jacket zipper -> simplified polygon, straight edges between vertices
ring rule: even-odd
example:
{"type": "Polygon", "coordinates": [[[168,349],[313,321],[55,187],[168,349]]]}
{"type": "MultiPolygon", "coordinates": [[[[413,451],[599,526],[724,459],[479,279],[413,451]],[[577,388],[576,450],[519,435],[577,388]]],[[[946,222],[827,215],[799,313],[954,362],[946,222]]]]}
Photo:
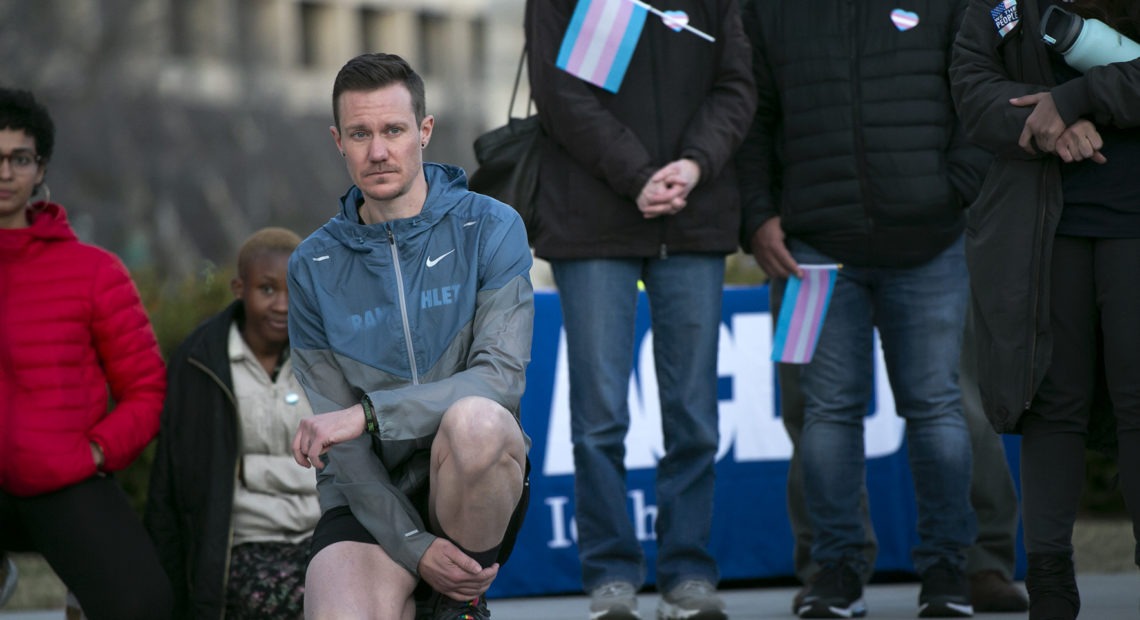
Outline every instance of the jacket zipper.
{"type": "Polygon", "coordinates": [[[419,385],[417,365],[415,359],[404,287],[397,248],[395,239],[390,226],[385,226],[392,256],[394,270],[397,282],[397,289],[403,329],[405,338],[410,371],[413,385],[419,385]]]}
{"type": "MultiPolygon", "coordinates": [[[[229,523],[226,546],[222,588],[223,600],[228,588],[228,579],[230,572],[234,534],[233,508],[231,503],[231,512],[229,523]]],[[[236,398],[230,388],[205,364],[192,357],[187,361],[201,370],[213,381],[217,384],[231,403],[232,411],[236,413],[237,409],[236,398]]],[[[232,420],[235,436],[238,458],[234,458],[233,469],[233,479],[236,486],[238,480],[240,465],[240,446],[242,445],[241,426],[236,418],[232,420]]],[[[225,619],[225,607],[223,603],[220,618],[225,619]]]]}
{"type": "MultiPolygon", "coordinates": [[[[1035,389],[1036,363],[1036,352],[1039,343],[1038,328],[1040,319],[1041,279],[1041,267],[1044,255],[1043,250],[1038,250],[1033,265],[1032,281],[1034,284],[1030,314],[1032,318],[1028,362],[1028,372],[1024,387],[1023,412],[1031,407],[1035,389]]],[[[1015,65],[1014,79],[1025,80],[1026,76],[1023,67],[1023,56],[1027,53],[1032,54],[1033,47],[1025,45],[1022,40],[1023,24],[1011,34],[1017,38],[1009,43],[1017,45],[1013,48],[1013,58],[1015,65]]],[[[1034,247],[1043,248],[1044,242],[1046,213],[1051,205],[1045,202],[1039,210],[1036,228],[1034,247]]],[[[1037,67],[1044,83],[1053,84],[1051,69],[1047,56],[1038,57],[1037,67]]],[[[1050,200],[1047,191],[1050,166],[1046,164],[1041,170],[1039,181],[1039,195],[1046,201],[1050,200]]]]}
{"type": "MultiPolygon", "coordinates": [[[[1030,408],[1033,396],[1036,371],[1036,351],[1038,344],[1039,309],[1041,285],[1040,281],[1043,250],[1039,249],[1036,253],[1033,268],[1032,282],[1034,283],[1031,310],[1032,321],[1030,323],[1031,332],[1028,365],[1029,370],[1024,388],[1024,395],[1023,411],[1030,408]]],[[[1045,214],[1050,206],[1045,203],[1039,210],[1039,215],[1036,228],[1036,240],[1035,247],[1041,248],[1044,241],[1044,230],[1045,214]]],[[[1048,167],[1044,167],[1039,181],[1041,196],[1045,196],[1046,180],[1048,173],[1048,167]]]]}

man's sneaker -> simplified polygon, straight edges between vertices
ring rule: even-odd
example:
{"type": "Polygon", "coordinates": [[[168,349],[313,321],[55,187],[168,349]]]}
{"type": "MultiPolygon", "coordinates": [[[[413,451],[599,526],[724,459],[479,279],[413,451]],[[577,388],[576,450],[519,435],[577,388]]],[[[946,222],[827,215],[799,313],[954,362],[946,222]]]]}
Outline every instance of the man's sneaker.
{"type": "Polygon", "coordinates": [[[811,585],[815,578],[814,572],[803,584],[795,594],[793,598],[792,607],[792,614],[794,615],[798,614],[799,608],[803,605],[804,599],[811,585]]]}
{"type": "Polygon", "coordinates": [[[804,600],[810,586],[806,584],[800,587],[794,595],[792,603],[792,614],[797,615],[800,608],[804,604],[804,600]]]}
{"type": "Polygon", "coordinates": [[[16,565],[9,555],[5,553],[0,553],[0,607],[4,607],[14,592],[18,581],[18,573],[16,565]]]}
{"type": "Polygon", "coordinates": [[[934,617],[973,617],[973,608],[970,602],[968,583],[963,571],[946,559],[941,559],[922,573],[920,577],[922,582],[919,598],[919,617],[927,618],[934,617]]]}
{"type": "Polygon", "coordinates": [[[853,568],[843,563],[834,564],[830,563],[824,565],[807,587],[802,603],[796,611],[799,618],[854,618],[866,616],[867,611],[863,598],[863,587],[861,577],[853,568]]]}
{"type": "Polygon", "coordinates": [[[611,581],[595,588],[590,593],[590,620],[639,620],[640,616],[637,610],[636,588],[630,582],[620,581],[611,581]]]}
{"type": "Polygon", "coordinates": [[[715,586],[708,581],[700,579],[685,580],[667,592],[661,598],[657,612],[657,620],[726,620],[725,605],[723,600],[717,595],[715,586]]]}
{"type": "Polygon", "coordinates": [[[486,599],[482,596],[469,601],[457,601],[441,594],[436,594],[432,620],[489,620],[491,616],[486,603],[486,599]]]}

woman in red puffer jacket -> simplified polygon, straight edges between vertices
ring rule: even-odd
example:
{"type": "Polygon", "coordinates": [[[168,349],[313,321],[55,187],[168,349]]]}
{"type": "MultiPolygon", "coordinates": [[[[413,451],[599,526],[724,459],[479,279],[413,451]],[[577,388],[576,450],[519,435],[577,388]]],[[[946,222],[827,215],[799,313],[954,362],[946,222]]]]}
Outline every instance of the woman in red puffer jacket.
{"type": "Polygon", "coordinates": [[[130,464],[157,432],[165,387],[164,365],[151,327],[132,280],[120,260],[109,252],[78,241],[60,205],[31,199],[41,191],[54,140],[54,128],[48,112],[29,92],[0,88],[0,553],[25,550],[42,554],[76,597],[89,618],[169,618],[171,611],[171,590],[145,530],[111,473],[130,464]]]}

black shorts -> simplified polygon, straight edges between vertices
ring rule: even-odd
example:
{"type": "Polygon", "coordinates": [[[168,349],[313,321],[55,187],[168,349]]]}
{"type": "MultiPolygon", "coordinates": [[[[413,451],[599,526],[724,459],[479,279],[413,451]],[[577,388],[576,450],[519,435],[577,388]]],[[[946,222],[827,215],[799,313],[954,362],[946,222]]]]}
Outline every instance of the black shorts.
{"type": "MultiPolygon", "coordinates": [[[[346,541],[379,544],[376,540],[353,515],[349,506],[337,506],[323,513],[314,531],[309,558],[313,558],[324,548],[335,543],[346,541]]],[[[505,564],[511,553],[524,520],[529,501],[530,487],[529,481],[530,461],[527,457],[522,495],[512,515],[500,546],[497,561],[501,565],[505,564]]],[[[428,514],[428,487],[410,497],[420,517],[425,524],[431,523],[428,514]]]]}

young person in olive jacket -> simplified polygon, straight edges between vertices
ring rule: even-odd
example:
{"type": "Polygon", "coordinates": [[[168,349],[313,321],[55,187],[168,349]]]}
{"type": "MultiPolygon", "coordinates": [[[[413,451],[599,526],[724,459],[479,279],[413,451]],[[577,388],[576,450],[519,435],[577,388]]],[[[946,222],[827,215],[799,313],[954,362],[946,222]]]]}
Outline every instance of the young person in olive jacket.
{"type": "Polygon", "coordinates": [[[1140,263],[1140,186],[1134,179],[1140,164],[1140,58],[1096,66],[1082,73],[1046,47],[1041,37],[1042,14],[1053,5],[1102,20],[1133,40],[1140,40],[1140,3],[1114,0],[1079,1],[1021,0],[1013,7],[990,0],[971,0],[955,49],[951,75],[958,112],[971,138],[998,156],[971,211],[967,250],[973,291],[980,385],[987,415],[998,432],[1021,432],[1022,509],[1029,568],[1030,619],[1075,618],[1080,604],[1072,564],[1072,529],[1083,484],[1086,442],[1102,442],[1100,420],[1115,417],[1120,482],[1136,536],[1140,539],[1140,397],[1135,386],[1140,364],[1140,288],[1135,285],[1140,263]]]}
{"type": "Polygon", "coordinates": [[[41,553],[92,620],[169,618],[171,596],[154,549],[121,487],[111,475],[132,463],[157,432],[165,385],[164,366],[151,324],[128,272],[116,255],[77,239],[63,207],[48,200],[44,179],[53,153],[55,130],[48,110],[27,91],[0,88],[0,551],[27,551],[41,553]]]}
{"type": "Polygon", "coordinates": [[[723,603],[715,593],[719,570],[707,548],[714,493],[714,461],[718,446],[717,354],[725,255],[735,251],[739,220],[739,195],[731,157],[745,134],[755,103],[749,48],[735,0],[683,0],[667,7],[686,14],[689,25],[714,36],[715,43],[667,27],[659,17],[648,15],[619,90],[611,94],[556,67],[556,56],[576,5],[575,0],[534,0],[527,2],[525,20],[531,88],[547,136],[539,177],[538,230],[533,242],[537,255],[550,261],[561,300],[568,347],[572,436],[575,460],[575,505],[583,585],[591,594],[591,618],[636,618],[636,591],[646,580],[646,563],[626,510],[624,447],[630,415],[627,403],[634,351],[634,319],[640,278],[649,296],[665,452],[657,467],[657,586],[663,594],[659,618],[724,618],[723,603]]]}
{"type": "Polygon", "coordinates": [[[152,470],[145,521],[174,587],[177,618],[301,618],[310,537],[320,515],[313,475],[293,462],[290,450],[292,433],[303,418],[311,414],[308,400],[293,374],[287,330],[287,261],[301,238],[284,228],[265,228],[253,234],[240,248],[237,274],[231,284],[236,300],[189,335],[172,357],[169,369],[169,384],[156,457],[152,470]]]}

